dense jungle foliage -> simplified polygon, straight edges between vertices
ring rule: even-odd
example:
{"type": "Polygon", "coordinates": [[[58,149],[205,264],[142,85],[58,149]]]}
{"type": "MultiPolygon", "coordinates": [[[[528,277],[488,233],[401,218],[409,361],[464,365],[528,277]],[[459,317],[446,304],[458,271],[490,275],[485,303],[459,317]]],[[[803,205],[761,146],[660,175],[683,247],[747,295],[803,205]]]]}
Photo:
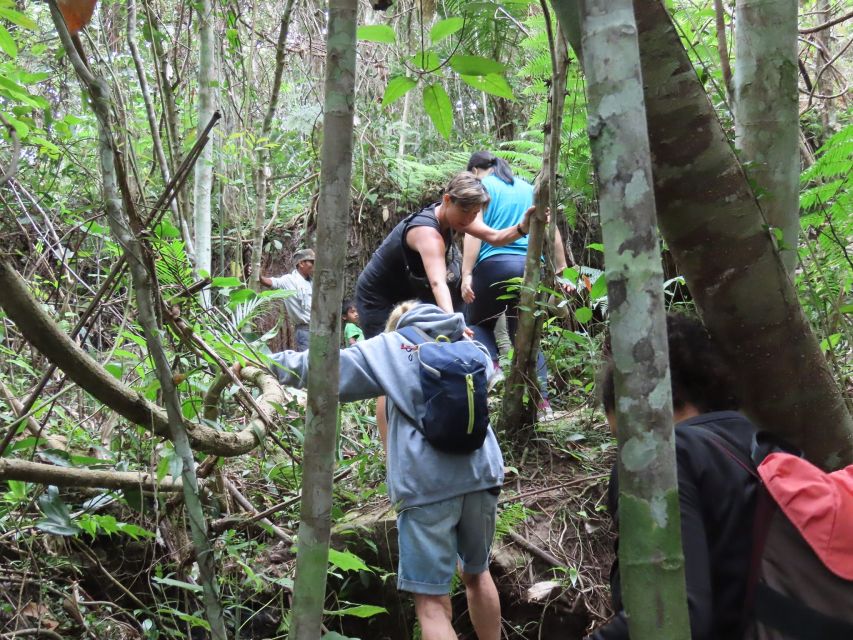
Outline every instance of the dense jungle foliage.
{"type": "MultiPolygon", "coordinates": [[[[102,0],[75,40],[90,69],[109,85],[114,141],[125,168],[120,193],[156,273],[157,321],[195,453],[199,486],[227,626],[233,638],[288,638],[302,475],[305,394],[255,378],[228,377],[222,367],[236,361],[263,368],[268,354],[293,345],[281,308],[282,291],[262,290],[252,278],[287,273],[295,250],[314,245],[320,180],[327,17],[325,3],[303,0],[212,3],[213,50],[203,52],[199,29],[206,0],[102,0]],[[211,153],[211,188],[200,197],[193,168],[200,140],[211,153]],[[210,270],[199,268],[197,211],[209,207],[210,270]],[[209,91],[219,117],[205,141],[198,100],[209,91]],[[197,295],[206,278],[209,297],[197,295]]],[[[44,1],[0,0],[0,258],[21,276],[34,302],[32,326],[42,333],[43,317],[106,376],[81,385],[82,366],[60,367],[0,308],[0,638],[205,638],[208,631],[190,524],[181,491],[182,458],[162,425],[163,386],[142,330],[122,244],[106,220],[99,127],[90,90],[79,81],[44,1]],[[95,387],[128,399],[126,412],[111,409],[95,387]]],[[[359,2],[352,194],[344,286],[351,295],[357,276],[386,234],[405,214],[434,199],[475,150],[491,149],[532,182],[542,166],[552,69],[548,29],[561,38],[550,4],[522,1],[398,0],[384,11],[359,2]]],[[[597,407],[594,382],[609,317],[600,223],[587,124],[586,87],[581,66],[570,49],[558,160],[555,217],[565,239],[575,293],[555,301],[569,313],[548,313],[541,336],[556,416],[519,437],[500,434],[509,475],[501,499],[493,570],[499,582],[506,638],[578,638],[611,614],[607,578],[613,551],[604,497],[615,444],[597,407]]],[[[853,399],[853,126],[850,94],[852,20],[814,29],[851,13],[849,4],[832,0],[803,0],[800,4],[800,235],[794,279],[798,296],[849,406],[853,399]]],[[[376,433],[374,401],[340,406],[325,638],[419,638],[410,603],[395,590],[393,512],[385,494],[382,446],[376,433]]],[[[733,0],[670,0],[666,2],[718,118],[734,141],[729,65],[735,65],[733,0]]],[[[666,246],[662,243],[667,306],[691,309],[693,299],[666,246]]],[[[466,610],[457,587],[453,606],[466,610]]]]}

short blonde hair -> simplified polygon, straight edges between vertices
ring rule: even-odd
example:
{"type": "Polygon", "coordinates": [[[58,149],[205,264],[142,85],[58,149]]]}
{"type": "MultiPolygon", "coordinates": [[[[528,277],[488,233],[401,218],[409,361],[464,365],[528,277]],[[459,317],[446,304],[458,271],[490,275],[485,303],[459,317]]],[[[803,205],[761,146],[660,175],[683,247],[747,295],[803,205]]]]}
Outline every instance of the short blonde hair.
{"type": "Polygon", "coordinates": [[[449,196],[452,202],[459,205],[462,209],[468,209],[478,205],[484,209],[490,200],[490,196],[480,180],[472,173],[467,171],[463,171],[452,178],[445,189],[445,194],[449,196]]]}
{"type": "Polygon", "coordinates": [[[423,303],[418,300],[408,300],[397,305],[391,312],[386,323],[385,332],[390,332],[395,331],[401,317],[413,308],[423,303]]]}

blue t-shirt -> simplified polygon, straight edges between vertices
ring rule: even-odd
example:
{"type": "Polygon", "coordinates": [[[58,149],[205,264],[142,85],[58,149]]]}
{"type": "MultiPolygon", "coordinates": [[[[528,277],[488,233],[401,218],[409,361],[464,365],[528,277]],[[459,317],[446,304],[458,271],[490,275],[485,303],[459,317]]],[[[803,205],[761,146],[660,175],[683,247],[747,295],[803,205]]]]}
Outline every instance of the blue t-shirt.
{"type": "MultiPolygon", "coordinates": [[[[534,189],[529,183],[516,176],[512,185],[506,183],[494,175],[489,175],[482,179],[483,184],[492,199],[484,213],[484,221],[486,225],[498,230],[514,226],[523,220],[525,211],[533,204],[534,189]]],[[[506,254],[517,254],[526,255],[528,243],[528,238],[524,236],[502,247],[495,247],[482,241],[477,263],[493,255],[506,254]]]]}

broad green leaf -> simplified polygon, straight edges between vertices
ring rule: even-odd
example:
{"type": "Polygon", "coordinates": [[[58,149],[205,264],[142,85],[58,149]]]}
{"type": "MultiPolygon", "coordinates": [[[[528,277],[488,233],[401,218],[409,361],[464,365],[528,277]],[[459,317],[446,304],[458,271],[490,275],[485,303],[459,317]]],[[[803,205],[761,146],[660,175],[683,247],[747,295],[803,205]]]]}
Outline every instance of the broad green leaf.
{"type": "Polygon", "coordinates": [[[212,286],[217,288],[236,287],[240,287],[244,284],[239,278],[233,277],[217,277],[212,280],[212,286]]]}
{"type": "Polygon", "coordinates": [[[387,613],[387,608],[371,605],[359,605],[335,611],[325,611],[326,614],[344,616],[344,615],[353,616],[361,618],[368,618],[380,614],[387,613]]]}
{"type": "Polygon", "coordinates": [[[229,296],[229,305],[234,305],[241,302],[254,298],[257,294],[253,290],[249,289],[240,289],[231,292],[229,296]]]}
{"type": "Polygon", "coordinates": [[[131,523],[118,523],[118,528],[120,532],[136,540],[143,538],[153,538],[156,536],[153,532],[131,523]]]}
{"type": "Polygon", "coordinates": [[[368,41],[381,43],[392,44],[396,43],[396,36],[393,28],[388,25],[363,25],[358,27],[357,32],[357,36],[358,40],[368,41]]]}
{"type": "Polygon", "coordinates": [[[462,80],[470,86],[486,93],[511,100],[515,99],[514,95],[510,86],[504,77],[500,74],[496,73],[492,73],[484,76],[466,75],[461,75],[462,80]]]}
{"type": "Polygon", "coordinates": [[[434,84],[424,88],[423,93],[424,108],[437,130],[445,139],[449,139],[453,123],[453,113],[451,101],[444,88],[439,84],[434,84]]]}
{"type": "Polygon", "coordinates": [[[339,633],[334,631],[330,631],[323,635],[321,640],[359,640],[358,638],[354,638],[342,635],[339,633]]]}
{"type": "Polygon", "coordinates": [[[589,293],[590,299],[594,301],[597,300],[606,295],[607,291],[606,279],[602,273],[596,280],[591,289],[589,293]]]}
{"type": "Polygon", "coordinates": [[[185,589],[192,592],[201,593],[203,589],[200,585],[190,583],[173,579],[173,578],[152,576],[151,579],[158,584],[185,589]]]}
{"type": "Polygon", "coordinates": [[[567,330],[562,332],[561,336],[568,339],[577,344],[584,346],[589,346],[589,339],[583,335],[577,333],[577,332],[567,330]]]}
{"type": "Polygon", "coordinates": [[[583,324],[588,322],[592,319],[593,315],[592,310],[587,307],[581,307],[575,311],[575,317],[577,321],[583,324]]]}
{"type": "Polygon", "coordinates": [[[578,271],[570,267],[568,267],[562,271],[562,277],[572,283],[576,283],[579,277],[578,271]]]}
{"type": "Polygon", "coordinates": [[[420,51],[412,56],[411,59],[412,63],[419,68],[425,71],[432,71],[438,68],[441,64],[438,55],[432,51],[420,51]]]}
{"type": "Polygon", "coordinates": [[[329,548],[329,562],[340,569],[345,571],[356,570],[370,571],[370,568],[356,555],[348,551],[343,552],[329,548]]]}
{"type": "Polygon", "coordinates": [[[844,304],[839,307],[839,312],[843,314],[848,314],[853,313],[853,304],[844,304]]]}
{"type": "Polygon", "coordinates": [[[483,76],[491,74],[499,74],[504,72],[505,66],[497,61],[479,56],[459,55],[455,55],[450,57],[450,65],[452,69],[461,75],[483,76]]]}
{"type": "Polygon", "coordinates": [[[601,252],[605,251],[604,250],[603,244],[599,243],[591,243],[587,245],[587,249],[591,250],[595,250],[601,252]]]}
{"type": "Polygon", "coordinates": [[[4,8],[0,8],[0,16],[13,23],[23,28],[30,30],[37,30],[37,24],[32,19],[21,13],[12,9],[4,8]]]}
{"type": "Polygon", "coordinates": [[[67,507],[59,496],[58,490],[56,486],[49,486],[47,490],[38,500],[39,505],[45,517],[45,518],[36,523],[36,527],[42,530],[56,535],[69,536],[76,535],[81,530],[72,522],[70,513],[67,507]]]}
{"type": "Polygon", "coordinates": [[[18,51],[17,46],[13,38],[6,28],[0,25],[0,48],[10,57],[14,59],[17,57],[18,51]]]}
{"type": "Polygon", "coordinates": [[[446,38],[460,30],[464,24],[464,19],[460,17],[451,17],[439,21],[434,25],[430,31],[430,37],[433,43],[436,43],[446,38]]]}
{"type": "Polygon", "coordinates": [[[416,81],[405,76],[396,76],[389,81],[384,93],[382,101],[382,106],[386,107],[402,97],[416,85],[416,81]]]}

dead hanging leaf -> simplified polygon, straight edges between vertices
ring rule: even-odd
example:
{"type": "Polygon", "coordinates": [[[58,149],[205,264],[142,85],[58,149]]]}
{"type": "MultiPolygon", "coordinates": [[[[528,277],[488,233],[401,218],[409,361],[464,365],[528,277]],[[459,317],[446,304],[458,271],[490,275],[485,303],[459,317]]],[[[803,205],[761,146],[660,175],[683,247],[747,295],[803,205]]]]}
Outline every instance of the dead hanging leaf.
{"type": "Polygon", "coordinates": [[[97,0],[58,0],[57,5],[64,18],[68,28],[69,32],[73,35],[79,32],[91,19],[97,0]]]}
{"type": "Polygon", "coordinates": [[[30,601],[19,611],[19,615],[39,621],[40,627],[51,631],[59,626],[59,622],[49,617],[50,611],[46,605],[32,601],[30,601]]]}
{"type": "Polygon", "coordinates": [[[386,222],[388,221],[390,217],[390,213],[388,207],[383,205],[382,212],[383,221],[386,222]]]}

